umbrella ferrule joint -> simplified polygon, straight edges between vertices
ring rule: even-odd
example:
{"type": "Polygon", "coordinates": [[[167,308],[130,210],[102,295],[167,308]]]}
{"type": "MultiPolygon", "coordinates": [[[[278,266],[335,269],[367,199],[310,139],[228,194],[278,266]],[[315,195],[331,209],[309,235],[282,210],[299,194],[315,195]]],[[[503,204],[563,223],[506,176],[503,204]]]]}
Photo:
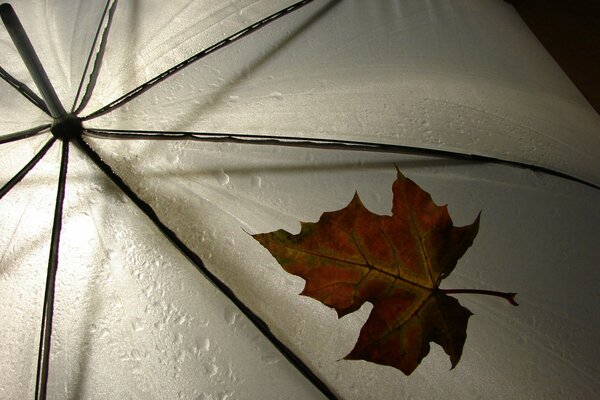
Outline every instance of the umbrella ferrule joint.
{"type": "Polygon", "coordinates": [[[64,117],[55,118],[50,130],[53,135],[57,138],[61,140],[69,140],[81,136],[83,129],[81,119],[73,114],[66,114],[64,117]]]}

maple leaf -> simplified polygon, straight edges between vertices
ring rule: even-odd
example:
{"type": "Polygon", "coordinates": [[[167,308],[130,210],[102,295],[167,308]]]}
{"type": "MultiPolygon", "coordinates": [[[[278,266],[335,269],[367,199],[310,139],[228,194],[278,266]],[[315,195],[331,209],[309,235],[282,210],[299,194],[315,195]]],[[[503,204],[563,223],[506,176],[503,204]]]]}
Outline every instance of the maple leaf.
{"type": "Polygon", "coordinates": [[[392,216],[378,215],[370,212],[363,204],[357,194],[344,209],[323,213],[317,223],[301,222],[301,232],[296,235],[280,230],[274,232],[253,235],[277,260],[285,270],[306,280],[306,285],[301,294],[315,299],[335,309],[339,318],[357,310],[366,302],[373,303],[373,309],[362,329],[355,347],[344,359],[361,359],[397,368],[407,375],[413,372],[430,350],[429,342],[438,343],[450,357],[453,369],[462,355],[468,320],[472,313],[447,293],[472,293],[489,294],[503,297],[516,306],[515,294],[472,289],[444,290],[439,288],[440,282],[452,272],[458,260],[471,245],[478,231],[479,215],[472,224],[462,227],[454,227],[446,206],[438,206],[432,201],[431,196],[398,170],[397,179],[392,186],[393,196],[392,216]]]}

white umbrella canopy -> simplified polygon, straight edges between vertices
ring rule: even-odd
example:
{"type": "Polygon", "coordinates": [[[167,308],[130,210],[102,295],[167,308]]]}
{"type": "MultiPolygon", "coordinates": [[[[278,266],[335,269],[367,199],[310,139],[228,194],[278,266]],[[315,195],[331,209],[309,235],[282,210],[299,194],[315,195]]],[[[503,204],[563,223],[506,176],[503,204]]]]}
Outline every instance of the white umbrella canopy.
{"type": "MultiPolygon", "coordinates": [[[[193,251],[341,399],[412,398],[590,398],[598,392],[600,321],[596,311],[600,190],[587,184],[549,173],[556,172],[599,186],[600,119],[523,25],[511,7],[502,1],[371,2],[318,0],[189,65],[114,110],[84,121],[84,127],[97,132],[85,140],[193,251]],[[370,211],[389,215],[396,166],[430,193],[437,204],[447,204],[456,226],[469,224],[482,209],[480,233],[443,288],[470,287],[518,292],[518,309],[491,297],[462,295],[459,301],[473,312],[461,361],[452,371],[446,354],[436,345],[412,375],[372,363],[340,360],[351,350],[371,308],[367,305],[342,319],[319,302],[298,295],[305,282],[281,269],[271,255],[248,234],[283,229],[297,233],[300,221],[316,221],[322,212],[343,208],[357,191],[370,211]],[[284,146],[274,144],[218,143],[190,140],[115,140],[100,129],[113,135],[152,132],[201,132],[312,138],[408,146],[484,156],[512,163],[485,162],[427,154],[284,146]],[[540,167],[545,171],[522,168],[520,164],[540,167]]],[[[48,389],[48,398],[306,399],[323,397],[197,269],[83,151],[71,144],[61,233],[48,389]]],[[[17,2],[13,4],[65,108],[73,105],[91,48],[101,48],[101,67],[79,117],[90,115],[201,50],[295,2],[206,0],[161,2],[17,2]],[[93,42],[99,22],[110,27],[104,46],[93,42]]],[[[0,289],[2,398],[32,398],[35,390],[39,333],[61,151],[58,141],[28,175],[0,200],[0,289]]],[[[1,135],[8,135],[53,121],[2,80],[1,135]]],[[[1,144],[2,182],[8,182],[50,139],[50,133],[1,144]]],[[[37,92],[11,40],[2,29],[0,64],[10,75],[37,92]]]]}

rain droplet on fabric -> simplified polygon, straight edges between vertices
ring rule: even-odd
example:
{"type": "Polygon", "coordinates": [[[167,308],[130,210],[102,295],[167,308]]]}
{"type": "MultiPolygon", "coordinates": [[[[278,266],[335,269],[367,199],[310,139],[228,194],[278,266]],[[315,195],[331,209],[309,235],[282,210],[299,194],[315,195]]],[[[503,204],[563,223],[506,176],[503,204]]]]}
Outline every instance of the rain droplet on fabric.
{"type": "Polygon", "coordinates": [[[232,392],[222,392],[217,395],[218,400],[227,400],[232,398],[233,394],[232,392]]]}
{"type": "Polygon", "coordinates": [[[136,349],[132,349],[129,354],[129,360],[141,361],[144,357],[145,359],[145,354],[140,351],[141,350],[136,349]]]}
{"type": "Polygon", "coordinates": [[[225,173],[223,169],[221,169],[217,176],[217,182],[221,185],[226,185],[229,183],[230,179],[229,175],[225,173]]]}
{"type": "Polygon", "coordinates": [[[179,325],[183,325],[186,321],[187,320],[186,315],[180,315],[173,320],[173,324],[179,325]]]}
{"type": "Polygon", "coordinates": [[[177,350],[173,355],[173,359],[176,364],[180,365],[184,362],[186,357],[186,353],[182,350],[177,350]]]}
{"type": "Polygon", "coordinates": [[[183,335],[180,333],[178,332],[174,334],[173,339],[173,344],[181,344],[183,341],[183,335]]]}
{"type": "Polygon", "coordinates": [[[280,357],[278,355],[274,354],[264,354],[261,356],[261,360],[265,363],[270,365],[273,364],[274,364],[280,361],[280,357]]]}
{"type": "Polygon", "coordinates": [[[275,91],[271,93],[270,92],[269,97],[276,99],[282,101],[284,97],[282,93],[277,91],[275,91]]]}
{"type": "Polygon", "coordinates": [[[209,351],[211,346],[210,340],[209,338],[205,338],[199,349],[201,351],[209,351]]]}
{"type": "Polygon", "coordinates": [[[251,178],[251,185],[254,187],[261,188],[262,186],[262,179],[261,177],[257,175],[253,175],[251,178]]]}
{"type": "Polygon", "coordinates": [[[229,308],[225,310],[225,312],[224,316],[225,320],[230,326],[235,324],[239,315],[237,311],[233,309],[229,308]]]}
{"type": "Polygon", "coordinates": [[[144,330],[144,326],[141,319],[137,319],[133,321],[132,320],[131,326],[134,332],[140,332],[144,330]]]}
{"type": "Polygon", "coordinates": [[[171,164],[179,164],[179,154],[175,152],[170,152],[172,153],[167,153],[166,157],[166,161],[171,164]]]}
{"type": "Polygon", "coordinates": [[[206,363],[208,364],[204,364],[202,368],[202,373],[207,376],[211,377],[215,376],[218,372],[218,368],[216,364],[212,363],[206,363]]]}

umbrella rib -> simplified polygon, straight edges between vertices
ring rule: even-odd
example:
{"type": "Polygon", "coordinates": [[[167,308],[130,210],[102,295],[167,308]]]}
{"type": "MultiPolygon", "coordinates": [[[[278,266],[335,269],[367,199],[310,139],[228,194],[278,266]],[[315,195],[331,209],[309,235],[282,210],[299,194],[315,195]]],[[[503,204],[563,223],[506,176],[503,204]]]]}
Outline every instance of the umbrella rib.
{"type": "Polygon", "coordinates": [[[138,196],[109,165],[104,162],[82,137],[77,137],[75,142],[78,146],[123,192],[150,220],[165,237],[194,265],[196,269],[231,301],[235,304],[238,308],[281,353],[284,357],[318,389],[329,399],[338,399],[331,390],[297,355],[273,334],[267,324],[236,296],[232,289],[230,288],[207,268],[201,258],[178,237],[176,233],[163,223],[151,205],[138,196]]]}
{"type": "Polygon", "coordinates": [[[66,113],[32,45],[19,19],[11,5],[6,2],[0,5],[0,16],[10,37],[13,42],[33,80],[42,96],[50,114],[54,119],[63,117],[66,113]]]}
{"type": "Polygon", "coordinates": [[[46,129],[50,128],[51,124],[45,124],[36,127],[21,131],[5,135],[0,136],[0,144],[3,144],[24,139],[43,133],[46,129]]]}
{"type": "Polygon", "coordinates": [[[100,129],[85,129],[89,135],[108,138],[119,139],[156,140],[191,140],[207,142],[279,146],[339,150],[413,154],[437,157],[442,157],[481,163],[493,163],[509,165],[524,168],[577,182],[599,190],[600,186],[568,174],[548,168],[532,164],[487,156],[405,145],[399,145],[361,141],[285,136],[219,133],[173,131],[150,131],[128,130],[100,129]]]}
{"type": "Polygon", "coordinates": [[[125,94],[107,105],[88,115],[82,118],[82,120],[89,120],[107,113],[119,107],[132,100],[157,84],[171,76],[180,70],[218,50],[223,48],[262,28],[272,22],[312,2],[314,0],[301,0],[260,20],[249,26],[208,47],[151,79],[125,94]]]}
{"type": "Polygon", "coordinates": [[[105,8],[97,30],[95,36],[81,79],[72,107],[72,113],[77,115],[88,103],[98,78],[109,33],[118,0],[107,0],[105,8]],[[83,89],[86,76],[91,66],[92,69],[89,75],[89,79],[83,95],[80,100],[83,89]],[[79,106],[77,104],[80,99],[79,106]]]}
{"type": "Polygon", "coordinates": [[[40,400],[46,398],[51,340],[54,306],[56,275],[58,267],[60,237],[62,225],[62,218],[65,194],[68,162],[69,146],[69,141],[62,141],[62,152],[58,185],[51,238],[47,275],[42,317],[37,369],[35,399],[40,400]]]}
{"type": "Polygon", "coordinates": [[[32,170],[43,157],[54,143],[57,139],[53,136],[34,156],[23,168],[0,189],[0,200],[18,183],[32,170]]]}
{"type": "Polygon", "coordinates": [[[42,98],[41,98],[26,85],[14,77],[4,69],[5,68],[0,67],[0,77],[4,80],[11,86],[15,89],[28,100],[46,114],[50,116],[50,112],[46,104],[42,98]]]}

